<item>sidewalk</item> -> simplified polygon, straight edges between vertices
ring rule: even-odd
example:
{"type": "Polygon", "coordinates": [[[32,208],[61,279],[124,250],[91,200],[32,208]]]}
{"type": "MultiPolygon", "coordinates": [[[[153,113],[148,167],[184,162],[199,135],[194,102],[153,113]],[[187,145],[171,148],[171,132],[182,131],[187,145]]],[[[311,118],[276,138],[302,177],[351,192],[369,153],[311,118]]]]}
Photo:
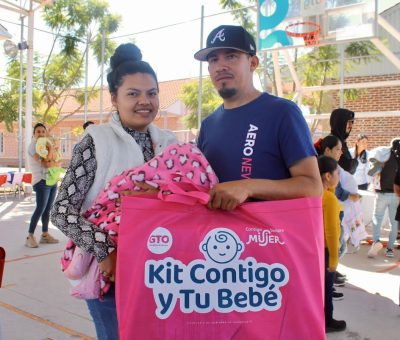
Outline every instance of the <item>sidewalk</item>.
{"type": "MultiPolygon", "coordinates": [[[[0,195],[0,245],[6,249],[7,255],[2,287],[0,291],[0,321],[3,340],[39,340],[90,339],[95,337],[95,331],[85,303],[69,296],[69,284],[60,272],[59,260],[67,238],[51,225],[50,232],[60,240],[60,244],[42,245],[35,249],[25,248],[24,243],[28,224],[35,205],[34,199],[27,198],[19,200],[9,196],[6,200],[0,195]]],[[[346,287],[336,289],[344,293],[345,300],[334,302],[334,318],[346,320],[348,327],[346,331],[327,335],[328,340],[360,339],[377,340],[396,340],[400,338],[400,315],[399,298],[400,276],[400,250],[396,249],[394,259],[385,258],[382,252],[376,259],[369,259],[366,255],[369,246],[363,245],[358,253],[345,255],[338,270],[347,275],[348,281],[346,287]]],[[[37,239],[40,235],[40,222],[36,232],[37,239]]]]}

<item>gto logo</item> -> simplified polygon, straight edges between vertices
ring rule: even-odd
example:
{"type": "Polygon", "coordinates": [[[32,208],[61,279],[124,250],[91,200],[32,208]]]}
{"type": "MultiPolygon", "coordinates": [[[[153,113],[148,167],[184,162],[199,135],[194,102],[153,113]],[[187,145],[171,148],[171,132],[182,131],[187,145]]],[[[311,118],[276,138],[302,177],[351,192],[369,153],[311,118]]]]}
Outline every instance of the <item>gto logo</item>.
{"type": "Polygon", "coordinates": [[[165,228],[161,227],[157,227],[150,235],[147,242],[147,246],[150,252],[154,253],[155,254],[162,254],[166,252],[171,248],[173,239],[171,233],[165,228]]]}
{"type": "Polygon", "coordinates": [[[165,235],[156,235],[152,234],[149,239],[149,242],[152,243],[168,243],[170,239],[169,236],[165,235]]]}

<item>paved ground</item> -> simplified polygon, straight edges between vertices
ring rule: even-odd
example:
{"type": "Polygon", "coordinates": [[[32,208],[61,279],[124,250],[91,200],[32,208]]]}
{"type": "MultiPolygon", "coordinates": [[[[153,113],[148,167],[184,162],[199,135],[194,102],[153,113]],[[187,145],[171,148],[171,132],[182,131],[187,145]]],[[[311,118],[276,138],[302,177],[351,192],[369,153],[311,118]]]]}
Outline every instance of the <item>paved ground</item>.
{"type": "MultiPolygon", "coordinates": [[[[24,248],[24,240],[26,236],[28,223],[34,208],[34,201],[27,198],[16,199],[8,197],[6,201],[0,194],[0,244],[7,250],[7,258],[3,280],[3,286],[0,290],[0,319],[2,340],[80,339],[89,339],[95,336],[94,326],[88,314],[85,303],[68,296],[69,283],[62,276],[59,266],[59,259],[66,239],[54,226],[49,231],[61,240],[60,244],[52,245],[42,245],[36,249],[24,248]]],[[[341,262],[340,271],[346,274],[349,280],[347,286],[341,289],[345,296],[345,300],[335,302],[334,316],[338,319],[346,319],[349,328],[344,332],[327,335],[328,340],[350,339],[359,340],[400,340],[400,315],[399,298],[400,276],[400,250],[395,249],[395,258],[387,259],[381,254],[375,259],[366,258],[367,245],[363,245],[357,253],[346,255],[341,262]]],[[[38,227],[37,236],[41,235],[38,227]]]]}

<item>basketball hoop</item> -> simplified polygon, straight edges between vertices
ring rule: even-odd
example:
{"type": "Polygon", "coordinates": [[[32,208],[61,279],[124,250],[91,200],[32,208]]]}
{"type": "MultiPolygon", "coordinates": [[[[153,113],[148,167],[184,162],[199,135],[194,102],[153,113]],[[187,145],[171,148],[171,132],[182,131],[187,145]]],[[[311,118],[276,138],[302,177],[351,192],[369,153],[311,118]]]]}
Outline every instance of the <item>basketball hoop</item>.
{"type": "Polygon", "coordinates": [[[296,23],[293,23],[287,26],[285,30],[287,34],[292,37],[299,38],[303,38],[306,46],[312,46],[318,44],[319,40],[319,35],[321,31],[320,25],[313,22],[300,22],[296,23]]]}

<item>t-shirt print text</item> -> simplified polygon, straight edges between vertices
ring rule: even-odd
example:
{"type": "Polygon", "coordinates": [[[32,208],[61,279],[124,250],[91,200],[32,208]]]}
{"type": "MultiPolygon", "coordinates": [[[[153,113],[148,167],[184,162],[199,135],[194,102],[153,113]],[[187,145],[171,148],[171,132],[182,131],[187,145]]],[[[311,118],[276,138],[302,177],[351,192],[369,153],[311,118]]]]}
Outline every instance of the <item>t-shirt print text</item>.
{"type": "Polygon", "coordinates": [[[252,156],[254,151],[254,146],[255,146],[258,129],[258,127],[252,124],[249,124],[249,128],[246,135],[243,151],[243,155],[241,165],[241,177],[247,179],[251,178],[252,168],[253,164],[253,160],[252,156]]]}

